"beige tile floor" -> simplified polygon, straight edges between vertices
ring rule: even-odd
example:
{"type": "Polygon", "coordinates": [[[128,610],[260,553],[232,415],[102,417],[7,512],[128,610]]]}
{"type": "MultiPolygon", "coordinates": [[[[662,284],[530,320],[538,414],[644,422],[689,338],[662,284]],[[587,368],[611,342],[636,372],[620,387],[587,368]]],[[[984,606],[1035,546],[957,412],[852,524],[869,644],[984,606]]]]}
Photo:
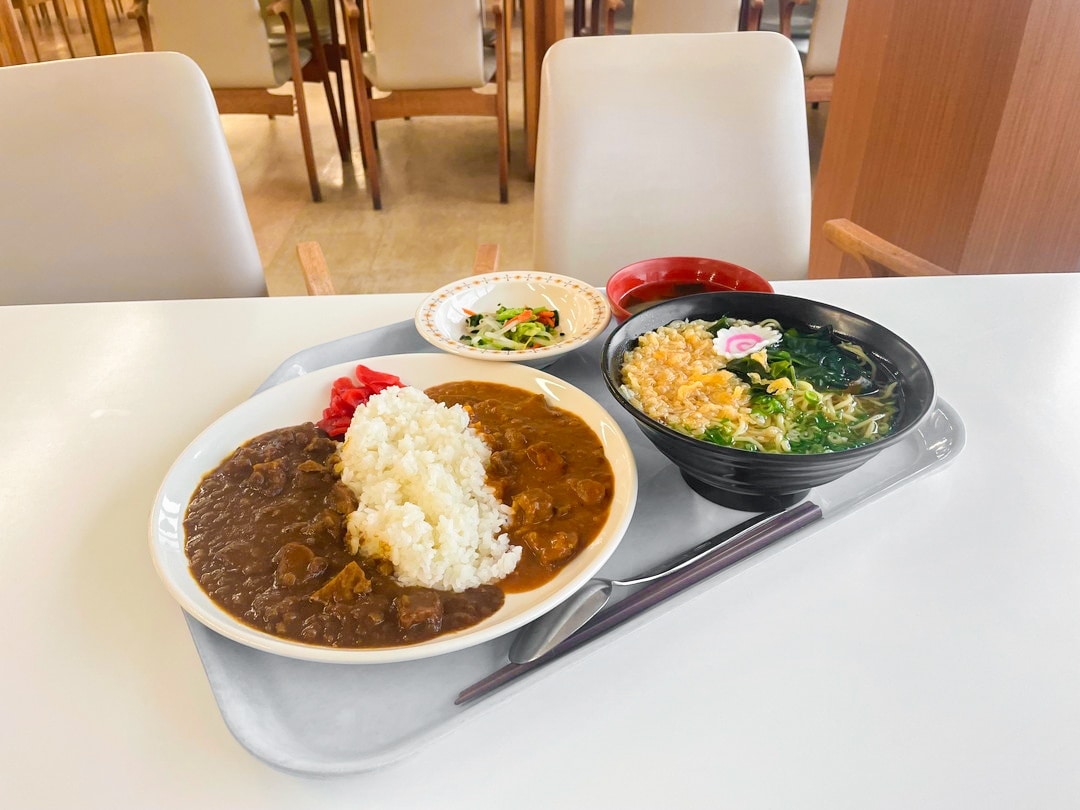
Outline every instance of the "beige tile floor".
{"type": "MultiPolygon", "coordinates": [[[[511,173],[508,205],[498,203],[496,124],[493,119],[434,118],[379,122],[384,210],[374,211],[367,196],[351,104],[348,112],[353,146],[353,163],[343,165],[335,147],[325,95],[317,85],[306,86],[323,201],[314,204],[309,195],[296,118],[233,115],[222,118],[272,295],[288,295],[304,293],[294,246],[301,241],[316,240],[322,245],[338,292],[347,293],[426,291],[470,273],[476,246],[487,241],[500,244],[502,267],[531,267],[533,198],[525,164],[520,51],[520,37],[514,37],[510,90],[511,173]]],[[[816,170],[827,114],[825,104],[820,110],[809,112],[812,169],[816,170]]],[[[120,52],[141,50],[135,23],[123,20],[113,25],[120,52]]],[[[44,58],[64,58],[68,54],[58,33],[45,28],[41,43],[44,58]]],[[[78,55],[91,54],[90,40],[72,20],[74,46],[78,55]]]]}

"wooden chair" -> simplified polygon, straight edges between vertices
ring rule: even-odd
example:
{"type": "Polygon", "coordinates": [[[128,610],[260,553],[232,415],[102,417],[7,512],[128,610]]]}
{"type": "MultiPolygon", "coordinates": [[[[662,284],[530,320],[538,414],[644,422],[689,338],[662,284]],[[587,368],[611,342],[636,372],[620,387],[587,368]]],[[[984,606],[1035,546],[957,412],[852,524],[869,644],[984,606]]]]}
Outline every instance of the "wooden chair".
{"type": "MultiPolygon", "coordinates": [[[[711,33],[739,31],[742,0],[634,0],[631,34],[681,33],[711,33]]],[[[624,7],[624,0],[604,0],[606,11],[605,35],[614,33],[616,11],[624,7]]],[[[751,0],[749,5],[750,13],[747,23],[747,30],[756,30],[764,0],[751,0]]]]}
{"type": "MultiPolygon", "coordinates": [[[[804,71],[807,103],[817,103],[831,100],[834,77],[839,54],[848,0],[816,0],[809,36],[809,43],[804,62],[804,71]]],[[[809,6],[813,0],[777,0],[780,4],[780,32],[790,37],[792,33],[792,16],[796,6],[809,6]]]]}
{"type": "Polygon", "coordinates": [[[48,8],[47,4],[51,3],[58,23],[61,29],[70,56],[74,58],[75,54],[67,25],[67,12],[62,0],[13,0],[13,6],[21,12],[28,38],[35,56],[36,61],[42,61],[38,41],[33,12],[37,12],[42,20],[48,8]]]}
{"type": "Polygon", "coordinates": [[[823,231],[828,241],[856,260],[862,271],[862,275],[874,277],[899,276],[915,277],[926,276],[956,275],[950,271],[900,248],[895,245],[846,219],[835,219],[824,222],[823,231]]]}
{"type": "MultiPolygon", "coordinates": [[[[342,135],[347,148],[349,138],[344,65],[346,54],[340,41],[336,14],[333,0],[310,0],[320,43],[325,56],[325,63],[328,73],[334,74],[337,89],[338,111],[341,117],[342,135]]],[[[287,35],[280,17],[273,15],[266,20],[271,48],[287,48],[287,35]]],[[[294,21],[298,45],[302,51],[314,52],[314,45],[306,12],[294,21]]],[[[326,87],[329,77],[315,58],[302,67],[305,82],[320,82],[326,87]]],[[[271,5],[273,0],[259,0],[264,12],[271,5]]]]}
{"type": "Polygon", "coordinates": [[[351,153],[340,122],[330,83],[327,64],[310,0],[300,0],[312,35],[312,52],[301,52],[291,11],[292,0],[276,0],[268,5],[265,14],[276,18],[285,32],[286,48],[271,47],[258,0],[152,0],[137,0],[129,15],[138,21],[145,51],[159,49],[183,53],[195,60],[209,80],[220,114],[297,115],[312,199],[322,200],[314,156],[304,86],[303,64],[313,59],[323,83],[342,162],[351,162],[351,153]],[[292,80],[294,95],[268,92],[292,80]]]}
{"type": "Polygon", "coordinates": [[[506,76],[509,57],[507,19],[500,0],[492,0],[489,6],[495,22],[495,52],[484,49],[483,0],[369,0],[367,8],[375,37],[369,36],[367,19],[357,0],[342,0],[346,37],[362,151],[369,191],[375,210],[382,207],[375,122],[382,120],[437,115],[492,116],[498,121],[500,203],[508,199],[509,143],[506,76]],[[496,89],[494,94],[475,92],[494,80],[496,89]],[[373,90],[386,94],[375,97],[373,90]]]}
{"type": "MultiPolygon", "coordinates": [[[[138,53],[14,66],[0,70],[0,97],[20,115],[0,117],[0,188],[18,190],[0,198],[0,304],[262,296],[267,294],[262,264],[211,90],[196,63],[176,53],[138,53]]],[[[328,275],[314,270],[307,280],[308,290],[331,292],[328,275]]]]}

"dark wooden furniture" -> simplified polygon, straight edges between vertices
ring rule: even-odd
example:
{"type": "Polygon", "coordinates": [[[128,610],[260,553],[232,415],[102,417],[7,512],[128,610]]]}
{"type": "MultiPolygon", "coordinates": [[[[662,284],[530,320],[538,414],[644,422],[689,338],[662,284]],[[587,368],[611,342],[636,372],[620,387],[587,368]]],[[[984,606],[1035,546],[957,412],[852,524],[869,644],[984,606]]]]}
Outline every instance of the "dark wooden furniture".
{"type": "Polygon", "coordinates": [[[844,217],[939,266],[961,274],[1077,271],[1080,267],[1080,147],[1080,110],[1075,89],[1080,86],[1080,18],[1073,0],[982,0],[973,14],[971,4],[942,3],[938,0],[877,0],[849,5],[825,142],[814,193],[810,276],[864,275],[867,271],[825,239],[823,224],[844,217]]]}

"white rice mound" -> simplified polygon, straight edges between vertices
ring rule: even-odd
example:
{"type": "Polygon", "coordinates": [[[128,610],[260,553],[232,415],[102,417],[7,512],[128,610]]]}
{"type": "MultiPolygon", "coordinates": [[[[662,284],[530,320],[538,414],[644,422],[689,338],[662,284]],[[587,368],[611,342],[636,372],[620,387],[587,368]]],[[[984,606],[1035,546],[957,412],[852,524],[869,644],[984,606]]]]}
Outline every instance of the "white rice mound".
{"type": "Polygon", "coordinates": [[[483,440],[470,426],[467,412],[459,405],[448,407],[433,400],[414,387],[388,388],[357,408],[341,451],[341,479],[359,499],[359,508],[348,517],[346,541],[352,553],[391,560],[401,584],[460,591],[501,579],[514,570],[521,556],[521,547],[512,545],[503,530],[510,517],[510,508],[500,503],[485,482],[485,467],[491,452],[483,440]]]}

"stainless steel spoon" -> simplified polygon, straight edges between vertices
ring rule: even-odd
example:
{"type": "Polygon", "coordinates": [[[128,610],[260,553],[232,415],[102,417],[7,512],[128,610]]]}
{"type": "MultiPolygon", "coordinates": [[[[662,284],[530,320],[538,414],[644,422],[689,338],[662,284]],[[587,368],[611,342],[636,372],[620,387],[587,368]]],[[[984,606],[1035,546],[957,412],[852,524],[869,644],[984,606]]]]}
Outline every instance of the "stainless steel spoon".
{"type": "Polygon", "coordinates": [[[579,629],[601,610],[609,600],[614,587],[627,587],[641,585],[670,575],[717,551],[737,542],[763,523],[784,510],[778,510],[757,515],[701,543],[682,554],[645,573],[631,579],[613,580],[598,578],[589,581],[568,600],[519,631],[509,650],[509,661],[522,665],[540,658],[579,629]]]}

